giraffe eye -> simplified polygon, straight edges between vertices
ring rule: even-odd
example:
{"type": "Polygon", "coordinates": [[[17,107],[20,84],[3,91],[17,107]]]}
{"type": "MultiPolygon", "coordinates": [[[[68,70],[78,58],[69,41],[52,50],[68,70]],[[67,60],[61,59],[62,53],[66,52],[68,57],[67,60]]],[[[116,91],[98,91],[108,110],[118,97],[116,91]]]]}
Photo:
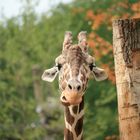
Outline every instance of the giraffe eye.
{"type": "Polygon", "coordinates": [[[89,64],[89,67],[92,72],[93,68],[93,67],[96,67],[96,65],[92,63],[93,64],[89,64]]]}
{"type": "Polygon", "coordinates": [[[58,70],[60,70],[62,66],[62,64],[57,64],[58,70]]]}

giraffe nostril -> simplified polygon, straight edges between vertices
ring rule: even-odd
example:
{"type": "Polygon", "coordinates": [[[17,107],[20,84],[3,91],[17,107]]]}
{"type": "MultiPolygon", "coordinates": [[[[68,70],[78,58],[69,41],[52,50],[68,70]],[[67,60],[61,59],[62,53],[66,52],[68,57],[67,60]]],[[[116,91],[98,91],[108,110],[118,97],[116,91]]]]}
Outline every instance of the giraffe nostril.
{"type": "Polygon", "coordinates": [[[79,84],[77,87],[78,92],[81,88],[81,86],[79,84]]]}
{"type": "Polygon", "coordinates": [[[72,87],[69,83],[68,85],[69,89],[72,89],[72,87]]]}

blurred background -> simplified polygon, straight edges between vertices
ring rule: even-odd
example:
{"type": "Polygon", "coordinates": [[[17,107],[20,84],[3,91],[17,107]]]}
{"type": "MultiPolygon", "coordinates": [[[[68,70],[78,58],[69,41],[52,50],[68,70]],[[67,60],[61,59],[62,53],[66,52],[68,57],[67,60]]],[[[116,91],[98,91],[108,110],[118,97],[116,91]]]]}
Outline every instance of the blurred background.
{"type": "Polygon", "coordinates": [[[64,123],[63,112],[63,106],[60,104],[59,99],[60,94],[58,88],[58,84],[57,80],[53,83],[48,83],[41,80],[41,76],[44,70],[54,65],[54,60],[61,52],[64,34],[66,30],[72,30],[76,42],[77,34],[82,30],[86,30],[88,34],[88,43],[90,48],[90,52],[96,59],[97,65],[107,70],[109,76],[108,80],[102,82],[90,81],[85,97],[84,140],[117,140],[119,135],[118,129],[117,104],[113,58],[112,37],[112,20],[120,18],[129,18],[140,17],[140,0],[59,0],[6,0],[4,1],[0,0],[0,140],[63,140],[63,134],[64,123]]]}

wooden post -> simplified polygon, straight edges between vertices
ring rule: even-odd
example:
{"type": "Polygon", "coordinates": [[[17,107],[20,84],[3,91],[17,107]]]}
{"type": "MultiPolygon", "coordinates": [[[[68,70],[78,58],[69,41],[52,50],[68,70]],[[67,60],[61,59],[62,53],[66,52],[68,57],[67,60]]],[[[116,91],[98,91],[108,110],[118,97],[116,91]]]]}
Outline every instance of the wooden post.
{"type": "Polygon", "coordinates": [[[118,104],[119,122],[120,136],[120,140],[140,140],[140,19],[119,19],[121,20],[117,20],[113,21],[113,47],[114,51],[115,69],[116,78],[117,90],[118,104]]]}

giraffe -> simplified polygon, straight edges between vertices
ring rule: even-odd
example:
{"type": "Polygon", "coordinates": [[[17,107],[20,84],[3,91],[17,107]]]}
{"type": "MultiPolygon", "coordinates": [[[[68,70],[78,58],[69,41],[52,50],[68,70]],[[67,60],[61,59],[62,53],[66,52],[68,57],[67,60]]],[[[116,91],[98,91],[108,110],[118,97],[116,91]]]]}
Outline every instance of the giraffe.
{"type": "Polygon", "coordinates": [[[84,94],[86,90],[88,81],[90,77],[95,77],[95,80],[100,81],[104,80],[108,77],[105,71],[95,65],[95,58],[88,54],[88,48],[86,31],[81,31],[78,35],[78,43],[73,45],[72,40],[72,32],[68,31],[67,30],[64,37],[62,53],[55,59],[55,66],[50,69],[45,70],[42,76],[42,80],[46,81],[51,82],[55,79],[58,74],[59,76],[59,88],[61,92],[60,99],[60,100],[64,106],[64,119],[65,123],[64,136],[64,140],[82,140],[83,138],[83,127],[84,107],[84,94]]]}

